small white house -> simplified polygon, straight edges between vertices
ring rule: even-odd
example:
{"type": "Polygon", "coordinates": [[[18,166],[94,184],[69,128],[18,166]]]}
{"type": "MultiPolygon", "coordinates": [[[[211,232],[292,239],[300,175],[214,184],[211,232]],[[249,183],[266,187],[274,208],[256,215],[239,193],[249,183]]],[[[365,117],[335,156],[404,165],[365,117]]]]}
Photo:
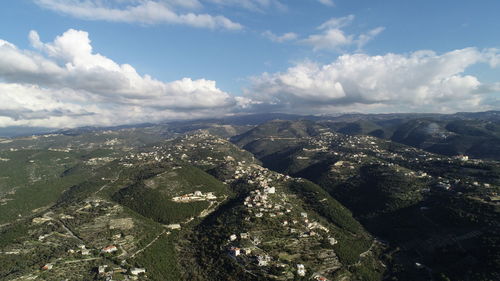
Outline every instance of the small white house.
{"type": "Polygon", "coordinates": [[[258,266],[267,266],[270,260],[270,256],[266,255],[262,256],[258,256],[257,258],[258,264],[258,266]]]}
{"type": "Polygon", "coordinates": [[[231,247],[230,250],[230,254],[234,256],[239,256],[241,253],[241,249],[236,247],[231,247]]]}
{"type": "Polygon", "coordinates": [[[42,270],[51,270],[53,268],[53,264],[47,263],[49,264],[44,265],[42,268],[42,270]]]}
{"type": "Polygon", "coordinates": [[[105,265],[102,265],[98,267],[98,274],[104,274],[106,270],[106,268],[109,266],[105,265]]]}
{"type": "Polygon", "coordinates": [[[303,264],[297,264],[297,274],[300,276],[305,276],[306,272],[305,267],[303,264]]]}
{"type": "Polygon", "coordinates": [[[171,224],[167,225],[167,228],[174,230],[182,228],[181,227],[181,225],[179,224],[171,224]]]}
{"type": "Polygon", "coordinates": [[[131,274],[133,275],[137,275],[145,273],[147,271],[143,268],[135,268],[131,269],[131,274]]]}
{"type": "Polygon", "coordinates": [[[264,192],[270,194],[275,194],[276,190],[275,187],[270,187],[265,189],[264,188],[264,192]]]}

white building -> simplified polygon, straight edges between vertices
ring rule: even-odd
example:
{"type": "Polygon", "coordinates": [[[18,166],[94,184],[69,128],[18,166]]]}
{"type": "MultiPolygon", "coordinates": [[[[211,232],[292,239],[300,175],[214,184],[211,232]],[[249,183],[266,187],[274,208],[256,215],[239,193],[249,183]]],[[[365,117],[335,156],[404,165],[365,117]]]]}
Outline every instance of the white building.
{"type": "Polygon", "coordinates": [[[297,274],[300,276],[305,276],[306,272],[305,267],[303,264],[297,264],[297,274]]]}
{"type": "Polygon", "coordinates": [[[270,260],[270,256],[266,255],[262,256],[257,256],[258,266],[267,266],[270,260]]]}
{"type": "Polygon", "coordinates": [[[104,274],[108,265],[102,265],[98,267],[98,274],[104,274]]]}
{"type": "Polygon", "coordinates": [[[230,253],[234,256],[239,256],[241,252],[241,249],[236,247],[231,247],[230,249],[230,253]]]}
{"type": "Polygon", "coordinates": [[[268,187],[270,188],[266,188],[265,187],[264,192],[270,194],[275,194],[276,190],[275,187],[268,187]]]}
{"type": "Polygon", "coordinates": [[[181,225],[179,224],[171,224],[167,225],[167,228],[174,230],[179,229],[181,229],[181,225]]]}
{"type": "Polygon", "coordinates": [[[134,275],[138,275],[146,272],[147,271],[143,268],[135,268],[131,269],[131,274],[134,275]]]}

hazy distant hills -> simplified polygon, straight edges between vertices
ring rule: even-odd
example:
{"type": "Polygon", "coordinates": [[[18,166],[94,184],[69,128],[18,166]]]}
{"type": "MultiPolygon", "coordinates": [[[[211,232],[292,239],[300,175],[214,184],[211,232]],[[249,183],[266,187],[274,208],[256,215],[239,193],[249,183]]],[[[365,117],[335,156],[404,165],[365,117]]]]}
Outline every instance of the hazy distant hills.
{"type": "MultiPolygon", "coordinates": [[[[94,127],[86,127],[56,131],[56,133],[75,136],[91,132],[110,130],[135,129],[153,131],[159,137],[169,137],[196,130],[206,130],[211,133],[226,138],[238,136],[234,141],[241,146],[246,138],[255,140],[259,134],[264,135],[270,130],[277,130],[285,137],[294,137],[304,135],[314,135],[320,127],[326,127],[343,134],[354,135],[368,135],[391,140],[432,152],[450,156],[461,154],[465,154],[474,158],[495,159],[500,159],[500,111],[489,111],[485,112],[446,114],[418,114],[414,113],[398,114],[346,114],[338,116],[307,116],[277,113],[240,115],[221,118],[170,122],[161,124],[146,124],[119,126],[102,128],[94,127]],[[274,120],[278,122],[302,120],[302,123],[292,123],[297,127],[290,128],[275,126],[259,127],[252,131],[255,126],[274,120]]],[[[8,137],[35,134],[55,131],[47,128],[32,128],[10,127],[0,129],[0,136],[8,137]]]]}
{"type": "Polygon", "coordinates": [[[77,135],[95,131],[112,130],[116,130],[130,128],[141,128],[155,126],[172,128],[179,132],[185,132],[200,129],[205,129],[209,124],[241,126],[256,125],[264,123],[269,121],[278,119],[283,120],[296,120],[304,118],[315,120],[321,119],[321,117],[289,114],[281,113],[263,113],[261,114],[254,114],[238,115],[219,118],[181,121],[174,121],[157,124],[152,124],[148,123],[103,127],[88,126],[69,129],[59,129],[39,127],[27,127],[15,126],[0,128],[0,137],[14,137],[27,136],[36,134],[59,133],[69,135],[77,135]]]}
{"type": "Polygon", "coordinates": [[[500,112],[495,111],[476,113],[458,113],[450,115],[428,114],[391,114],[369,115],[347,115],[325,122],[327,126],[341,133],[353,135],[368,135],[391,140],[423,149],[432,152],[447,155],[465,154],[475,158],[500,159],[500,112]]]}
{"type": "Polygon", "coordinates": [[[310,120],[288,121],[290,120],[274,120],[260,125],[242,134],[232,138],[233,142],[240,146],[244,146],[256,140],[276,136],[277,139],[282,138],[298,138],[311,136],[319,134],[319,130],[322,126],[310,120]]]}

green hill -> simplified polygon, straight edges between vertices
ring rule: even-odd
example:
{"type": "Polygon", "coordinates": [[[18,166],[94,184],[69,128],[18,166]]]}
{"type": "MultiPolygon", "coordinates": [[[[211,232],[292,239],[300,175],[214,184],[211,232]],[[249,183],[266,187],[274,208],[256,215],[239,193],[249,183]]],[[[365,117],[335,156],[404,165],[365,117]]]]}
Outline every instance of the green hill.
{"type": "Polygon", "coordinates": [[[196,201],[188,203],[179,203],[172,200],[173,197],[200,191],[204,193],[212,192],[219,198],[228,196],[228,188],[220,182],[208,174],[197,168],[190,166],[169,166],[160,168],[161,174],[152,173],[143,178],[138,178],[136,182],[131,185],[120,190],[113,196],[113,199],[144,216],[152,219],[163,224],[169,224],[182,222],[192,217],[196,217],[211,204],[207,201],[196,201]]]}

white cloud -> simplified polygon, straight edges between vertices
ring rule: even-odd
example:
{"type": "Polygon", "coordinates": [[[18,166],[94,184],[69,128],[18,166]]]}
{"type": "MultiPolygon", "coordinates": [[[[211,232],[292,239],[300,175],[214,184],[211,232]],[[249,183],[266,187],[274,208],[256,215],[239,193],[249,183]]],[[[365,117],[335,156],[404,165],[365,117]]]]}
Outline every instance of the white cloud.
{"type": "Polygon", "coordinates": [[[334,2],[331,0],[318,0],[321,4],[332,7],[335,6],[334,2]]]}
{"type": "Polygon", "coordinates": [[[498,56],[499,52],[494,53],[490,50],[480,51],[475,48],[467,48],[439,55],[431,51],[419,51],[408,55],[390,54],[379,56],[371,56],[364,54],[343,55],[333,62],[325,65],[309,62],[299,63],[282,73],[266,74],[254,78],[252,87],[246,93],[248,98],[279,110],[290,110],[307,113],[354,110],[359,111],[440,111],[445,109],[449,111],[469,109],[490,109],[484,102],[487,96],[485,92],[494,88],[483,84],[475,76],[463,74],[467,68],[478,63],[492,63],[498,56]]]}
{"type": "Polygon", "coordinates": [[[324,33],[312,35],[302,41],[304,43],[308,45],[312,46],[314,51],[323,50],[334,50],[338,51],[342,48],[353,44],[354,39],[354,35],[346,35],[342,30],[338,29],[329,29],[322,32],[324,33]]]}
{"type": "Polygon", "coordinates": [[[356,42],[358,49],[360,49],[375,37],[379,34],[385,30],[385,28],[383,27],[378,27],[374,29],[373,29],[366,33],[360,34],[358,37],[356,42]]]}
{"type": "Polygon", "coordinates": [[[353,14],[348,16],[337,18],[332,18],[322,24],[317,28],[322,31],[320,33],[311,35],[307,38],[302,40],[301,42],[312,47],[314,51],[323,50],[331,50],[339,52],[351,46],[356,45],[360,49],[385,29],[382,27],[378,27],[360,35],[348,34],[342,29],[347,26],[351,25],[355,18],[353,14]]]}
{"type": "Polygon", "coordinates": [[[117,63],[102,55],[94,53],[87,32],[70,29],[50,43],[43,43],[35,31],[30,32],[30,41],[39,52],[21,50],[12,44],[5,41],[0,41],[0,117],[0,126],[15,125],[32,125],[49,127],[91,125],[107,125],[156,121],[168,118],[187,118],[220,115],[232,109],[237,102],[233,97],[217,88],[215,81],[203,79],[195,80],[188,78],[166,83],[145,75],[141,76],[131,65],[117,63]]]}
{"type": "Polygon", "coordinates": [[[285,33],[281,35],[277,35],[272,32],[268,30],[262,33],[263,36],[274,42],[282,43],[283,42],[296,40],[298,37],[299,36],[295,33],[291,32],[285,33]]]}
{"type": "Polygon", "coordinates": [[[240,7],[249,10],[262,12],[266,10],[271,8],[275,8],[282,11],[288,8],[283,4],[282,4],[280,0],[203,0],[206,2],[214,4],[221,6],[227,6],[240,7]]]}
{"type": "Polygon", "coordinates": [[[233,30],[243,29],[242,25],[220,15],[198,14],[190,12],[184,13],[178,13],[174,10],[179,7],[186,9],[196,9],[201,7],[201,3],[195,0],[190,0],[185,2],[178,0],[165,1],[153,0],[128,0],[123,1],[115,0],[74,0],[70,1],[62,0],[34,0],[36,4],[44,8],[74,17],[87,20],[98,20],[114,22],[122,22],[148,24],[159,24],[163,23],[174,24],[180,24],[203,28],[215,29],[217,28],[233,30]]]}
{"type": "Polygon", "coordinates": [[[355,17],[353,14],[347,16],[338,18],[332,18],[322,24],[317,28],[319,29],[339,29],[349,25],[354,21],[355,17]]]}

